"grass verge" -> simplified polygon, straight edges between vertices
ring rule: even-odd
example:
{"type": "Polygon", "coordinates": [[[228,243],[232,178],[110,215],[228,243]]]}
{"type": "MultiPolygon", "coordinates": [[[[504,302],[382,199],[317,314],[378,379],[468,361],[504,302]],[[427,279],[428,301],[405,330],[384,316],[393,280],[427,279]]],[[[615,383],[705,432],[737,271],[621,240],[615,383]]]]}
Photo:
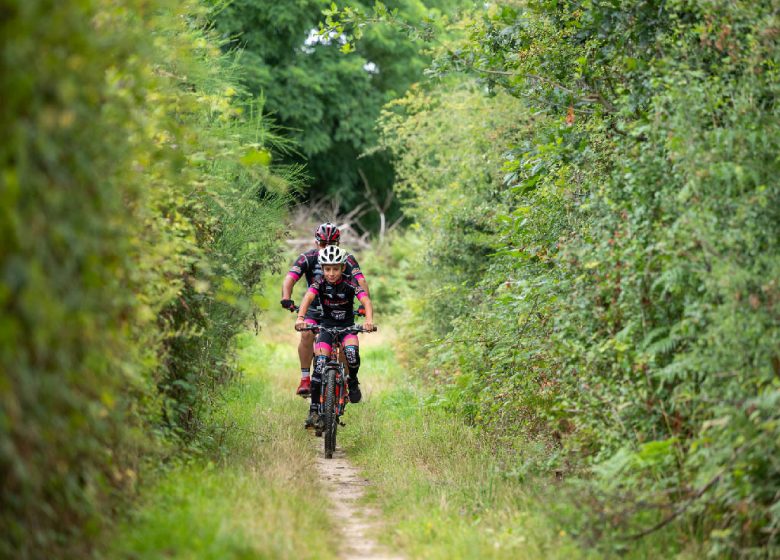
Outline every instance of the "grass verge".
{"type": "Polygon", "coordinates": [[[295,379],[289,379],[288,386],[280,387],[278,370],[295,371],[297,366],[293,347],[262,341],[248,333],[237,340],[244,377],[226,390],[222,404],[214,409],[208,419],[216,428],[215,433],[222,452],[220,461],[192,460],[172,468],[154,485],[145,489],[139,505],[118,528],[105,555],[110,558],[186,558],[209,559],[332,558],[336,542],[326,524],[326,505],[317,485],[310,482],[315,452],[307,440],[310,436],[302,429],[303,406],[292,394],[295,379]]]}
{"type": "MultiPolygon", "coordinates": [[[[615,542],[591,549],[571,536],[577,529],[578,508],[575,494],[553,482],[522,480],[513,474],[513,453],[443,409],[426,405],[428,394],[409,378],[395,359],[391,329],[383,328],[376,334],[361,337],[363,403],[347,407],[346,428],[339,430],[339,444],[370,481],[368,497],[383,513],[378,537],[392,551],[412,559],[589,559],[609,556],[635,558],[694,558],[698,555],[678,551],[672,540],[665,543],[661,534],[625,549],[615,542]]],[[[263,317],[261,338],[246,334],[237,341],[245,377],[226,391],[224,401],[209,417],[223,459],[219,462],[193,461],[172,469],[158,484],[146,490],[141,504],[120,528],[108,553],[109,558],[196,558],[201,559],[302,558],[333,558],[337,543],[327,524],[326,506],[319,485],[313,481],[315,447],[301,426],[306,410],[305,403],[293,396],[298,366],[290,313],[271,309],[263,317]]]]}
{"type": "Polygon", "coordinates": [[[404,377],[389,345],[365,349],[361,378],[367,389],[367,398],[358,406],[349,407],[347,413],[348,428],[343,431],[342,441],[348,457],[358,464],[372,483],[372,496],[385,514],[389,526],[384,533],[385,544],[411,558],[451,559],[456,558],[575,558],[586,557],[576,544],[567,539],[565,531],[554,527],[536,508],[537,504],[524,493],[521,485],[502,477],[496,450],[486,448],[472,429],[458,422],[443,410],[427,408],[422,404],[423,394],[404,377]]]}
{"type": "Polygon", "coordinates": [[[513,473],[512,463],[518,460],[512,453],[443,409],[425,405],[427,393],[409,379],[395,360],[390,339],[381,345],[363,350],[361,381],[367,388],[364,403],[348,408],[346,418],[348,429],[342,430],[341,442],[349,458],[362,468],[366,477],[371,480],[371,497],[385,514],[386,526],[380,536],[389,548],[415,559],[463,559],[482,558],[509,559],[585,559],[611,557],[650,558],[666,557],[692,558],[661,535],[627,547],[617,542],[605,542],[592,549],[573,537],[580,514],[575,494],[562,483],[521,479],[513,473]]]}

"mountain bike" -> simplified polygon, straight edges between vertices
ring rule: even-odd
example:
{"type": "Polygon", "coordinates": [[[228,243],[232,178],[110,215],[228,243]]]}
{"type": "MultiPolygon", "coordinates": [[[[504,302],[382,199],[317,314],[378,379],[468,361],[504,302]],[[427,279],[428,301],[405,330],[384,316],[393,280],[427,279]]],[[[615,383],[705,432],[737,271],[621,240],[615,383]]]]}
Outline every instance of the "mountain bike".
{"type": "Polygon", "coordinates": [[[318,332],[325,331],[333,335],[334,343],[331,353],[325,365],[322,380],[322,387],[319,408],[320,415],[323,420],[324,450],[325,458],[331,458],[335,450],[338,426],[346,426],[341,420],[348,400],[348,373],[344,363],[341,359],[343,349],[340,340],[342,334],[355,334],[363,332],[373,332],[377,330],[376,326],[370,331],[366,330],[360,325],[353,325],[345,327],[327,327],[320,325],[305,325],[299,329],[300,331],[309,330],[318,332]]]}
{"type": "MultiPolygon", "coordinates": [[[[365,317],[365,309],[362,304],[353,312],[354,318],[365,317]]],[[[294,305],[288,308],[291,313],[297,313],[299,310],[299,306],[294,305]]],[[[305,399],[309,399],[309,395],[307,394],[305,395],[300,395],[305,399]]],[[[309,330],[316,331],[316,329],[301,329],[304,330],[309,330]]],[[[313,368],[313,363],[308,367],[313,368]]],[[[342,363],[346,363],[342,358],[342,363]]],[[[321,313],[319,318],[321,321],[321,313]]],[[[322,434],[316,434],[319,436],[322,434]]]]}

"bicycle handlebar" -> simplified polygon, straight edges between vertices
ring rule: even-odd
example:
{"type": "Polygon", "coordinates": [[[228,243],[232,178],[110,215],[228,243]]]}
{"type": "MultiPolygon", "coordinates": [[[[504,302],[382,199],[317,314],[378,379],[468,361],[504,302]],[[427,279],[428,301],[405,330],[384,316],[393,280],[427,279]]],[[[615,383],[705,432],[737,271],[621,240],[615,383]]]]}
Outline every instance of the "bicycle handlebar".
{"type": "MultiPolygon", "coordinates": [[[[353,311],[353,315],[356,317],[364,317],[365,315],[365,308],[361,305],[358,309],[353,311]]],[[[295,313],[299,311],[300,307],[296,305],[292,305],[291,307],[287,308],[291,313],[295,313]]]]}
{"type": "Polygon", "coordinates": [[[332,334],[337,335],[346,333],[375,332],[379,329],[374,325],[371,330],[366,329],[361,325],[352,325],[344,327],[328,327],[320,325],[304,325],[299,328],[296,325],[296,330],[300,332],[303,331],[316,331],[323,330],[332,334]]]}

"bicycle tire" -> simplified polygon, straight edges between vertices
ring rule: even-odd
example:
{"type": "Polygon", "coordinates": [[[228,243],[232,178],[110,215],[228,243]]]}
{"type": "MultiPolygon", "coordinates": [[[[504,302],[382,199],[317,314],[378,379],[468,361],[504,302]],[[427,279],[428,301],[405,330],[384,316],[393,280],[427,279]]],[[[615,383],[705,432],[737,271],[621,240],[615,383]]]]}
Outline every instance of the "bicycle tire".
{"type": "Polygon", "coordinates": [[[331,459],[336,446],[337,417],[336,414],[336,406],[337,406],[335,394],[336,376],[337,370],[333,368],[328,368],[325,373],[325,400],[323,413],[322,415],[324,423],[324,452],[325,458],[331,459]]]}

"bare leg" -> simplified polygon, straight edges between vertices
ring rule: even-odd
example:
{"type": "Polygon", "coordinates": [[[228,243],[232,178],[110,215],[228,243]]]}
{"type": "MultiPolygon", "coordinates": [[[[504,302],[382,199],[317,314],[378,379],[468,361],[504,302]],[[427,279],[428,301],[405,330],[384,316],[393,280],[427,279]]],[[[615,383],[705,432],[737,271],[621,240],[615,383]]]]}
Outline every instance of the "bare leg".
{"type": "Polygon", "coordinates": [[[311,368],[313,353],[314,332],[310,331],[302,331],[298,347],[298,352],[301,365],[301,378],[299,386],[296,390],[296,394],[305,398],[309,397],[310,393],[310,382],[311,368]]]}

